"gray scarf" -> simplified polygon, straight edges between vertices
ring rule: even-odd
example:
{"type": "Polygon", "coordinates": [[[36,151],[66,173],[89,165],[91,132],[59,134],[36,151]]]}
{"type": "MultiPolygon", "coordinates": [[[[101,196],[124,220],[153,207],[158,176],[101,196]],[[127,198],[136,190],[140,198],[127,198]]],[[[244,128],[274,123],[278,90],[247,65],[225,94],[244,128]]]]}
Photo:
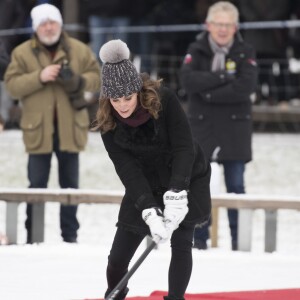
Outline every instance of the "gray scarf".
{"type": "Polygon", "coordinates": [[[211,37],[210,35],[208,36],[209,44],[214,55],[212,62],[211,70],[214,71],[224,70],[225,68],[225,58],[229,51],[233,43],[233,39],[228,45],[220,47],[211,37]]]}

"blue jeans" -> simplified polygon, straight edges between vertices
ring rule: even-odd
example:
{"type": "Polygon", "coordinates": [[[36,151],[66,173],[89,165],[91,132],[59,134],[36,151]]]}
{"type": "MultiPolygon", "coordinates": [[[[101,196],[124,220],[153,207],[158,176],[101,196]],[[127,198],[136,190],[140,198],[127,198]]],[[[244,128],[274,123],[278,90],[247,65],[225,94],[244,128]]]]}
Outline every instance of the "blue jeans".
{"type": "MultiPolygon", "coordinates": [[[[62,151],[59,150],[59,141],[57,133],[56,131],[53,136],[53,151],[56,155],[58,162],[59,184],[61,188],[78,188],[79,182],[79,154],[62,151]]],[[[28,170],[29,188],[47,188],[51,166],[52,153],[47,154],[29,154],[28,165],[28,170]]],[[[71,240],[76,241],[77,237],[77,231],[79,228],[79,223],[76,216],[77,210],[77,205],[60,205],[60,220],[61,234],[64,241],[69,241],[71,240]]],[[[27,217],[25,224],[27,231],[27,242],[32,243],[31,231],[32,219],[32,204],[28,204],[26,209],[27,217]]]]}
{"type": "MultiPolygon", "coordinates": [[[[222,162],[224,170],[224,176],[227,193],[232,193],[241,194],[245,193],[244,181],[245,161],[226,161],[222,162]]],[[[237,245],[238,229],[238,209],[227,209],[228,217],[231,236],[232,245],[237,245]]],[[[196,227],[195,229],[194,236],[195,241],[196,239],[206,241],[209,237],[209,233],[208,229],[210,224],[208,223],[200,228],[196,227]]]]}

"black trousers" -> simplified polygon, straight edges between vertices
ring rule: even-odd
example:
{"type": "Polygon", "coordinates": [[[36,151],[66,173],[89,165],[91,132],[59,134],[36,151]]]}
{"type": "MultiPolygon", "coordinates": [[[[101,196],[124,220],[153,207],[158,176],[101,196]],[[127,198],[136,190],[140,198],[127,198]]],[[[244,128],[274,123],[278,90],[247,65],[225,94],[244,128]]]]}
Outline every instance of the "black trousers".
{"type": "MultiPolygon", "coordinates": [[[[190,227],[180,226],[173,234],[171,238],[171,249],[172,253],[169,268],[168,281],[169,287],[168,287],[170,299],[183,299],[185,293],[189,282],[192,270],[192,256],[193,234],[194,228],[190,227]]],[[[126,273],[127,273],[129,264],[138,247],[142,241],[144,237],[128,231],[118,228],[116,233],[108,259],[107,274],[107,278],[108,288],[107,292],[112,290],[119,282],[126,273]]]]}
{"type": "MultiPolygon", "coordinates": [[[[56,155],[58,162],[58,170],[59,184],[61,188],[78,188],[79,182],[79,154],[62,151],[59,150],[59,141],[56,131],[53,136],[53,151],[56,155]]],[[[28,165],[28,172],[29,188],[47,188],[51,166],[52,153],[47,154],[29,154],[28,165]]],[[[61,205],[60,210],[60,220],[61,234],[64,241],[76,241],[77,235],[77,231],[79,228],[79,223],[76,216],[77,210],[77,205],[61,205]]],[[[27,242],[32,243],[31,231],[32,217],[32,205],[28,204],[26,209],[27,217],[25,224],[27,231],[27,242]]]]}

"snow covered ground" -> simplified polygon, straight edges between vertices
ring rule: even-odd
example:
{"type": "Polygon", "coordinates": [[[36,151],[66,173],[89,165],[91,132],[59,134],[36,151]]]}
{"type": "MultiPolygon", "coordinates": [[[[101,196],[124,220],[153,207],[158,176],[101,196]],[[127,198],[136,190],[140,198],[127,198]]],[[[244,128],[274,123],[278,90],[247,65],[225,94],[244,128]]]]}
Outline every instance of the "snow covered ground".
{"type": "MultiPolygon", "coordinates": [[[[26,233],[24,228],[25,212],[25,205],[20,203],[18,231],[19,239],[17,246],[0,246],[0,300],[67,300],[85,298],[100,298],[106,289],[105,272],[106,262],[115,228],[118,209],[118,205],[105,204],[101,205],[80,205],[78,215],[81,225],[79,233],[79,244],[75,245],[66,244],[61,241],[58,220],[59,204],[49,202],[46,206],[46,222],[45,243],[38,245],[24,245],[26,233]]],[[[264,227],[264,214],[262,210],[257,210],[254,215],[254,223],[251,253],[231,252],[230,247],[228,223],[225,210],[221,210],[219,224],[219,248],[206,251],[193,250],[194,260],[194,268],[188,292],[193,293],[221,291],[290,288],[300,288],[300,211],[280,210],[278,217],[278,227],[277,250],[274,254],[263,253],[264,227]]],[[[253,141],[254,160],[247,165],[246,176],[247,193],[286,195],[300,195],[300,170],[298,166],[300,159],[299,134],[255,134],[253,141]]],[[[105,151],[98,133],[90,133],[87,149],[81,155],[81,188],[122,190],[122,186],[105,151]]],[[[27,186],[26,171],[27,156],[25,154],[20,130],[0,132],[0,186],[22,188],[27,186]]],[[[168,245],[166,244],[153,251],[130,280],[130,295],[147,295],[154,290],[167,290],[167,271],[170,254],[168,245]]],[[[56,160],[54,157],[49,187],[57,188],[56,160]]],[[[5,203],[0,201],[0,231],[4,231],[5,221],[5,203]]],[[[132,262],[134,262],[145,248],[144,242],[132,262]]]]}

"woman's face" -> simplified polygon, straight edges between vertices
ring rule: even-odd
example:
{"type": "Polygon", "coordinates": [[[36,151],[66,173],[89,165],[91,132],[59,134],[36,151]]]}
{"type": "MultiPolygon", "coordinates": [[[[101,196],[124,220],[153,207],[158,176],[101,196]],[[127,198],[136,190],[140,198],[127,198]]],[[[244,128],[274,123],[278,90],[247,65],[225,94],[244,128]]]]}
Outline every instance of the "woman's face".
{"type": "Polygon", "coordinates": [[[135,110],[137,106],[138,102],[138,100],[137,93],[134,93],[130,95],[125,97],[125,96],[115,99],[114,98],[110,98],[110,102],[113,107],[118,113],[122,118],[127,118],[131,116],[131,115],[135,110]]]}

